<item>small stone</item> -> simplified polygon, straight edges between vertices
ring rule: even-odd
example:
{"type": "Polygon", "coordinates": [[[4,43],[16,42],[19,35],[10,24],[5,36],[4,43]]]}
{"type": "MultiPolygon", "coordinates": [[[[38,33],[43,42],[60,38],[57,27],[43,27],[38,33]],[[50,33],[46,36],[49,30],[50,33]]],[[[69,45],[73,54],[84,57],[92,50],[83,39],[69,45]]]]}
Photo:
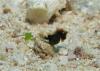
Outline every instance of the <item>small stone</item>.
{"type": "Polygon", "coordinates": [[[60,49],[59,54],[62,55],[67,55],[68,53],[67,49],[62,49],[64,48],[60,49]]]}
{"type": "Polygon", "coordinates": [[[3,11],[4,14],[11,13],[11,9],[9,8],[4,8],[3,11]]]}

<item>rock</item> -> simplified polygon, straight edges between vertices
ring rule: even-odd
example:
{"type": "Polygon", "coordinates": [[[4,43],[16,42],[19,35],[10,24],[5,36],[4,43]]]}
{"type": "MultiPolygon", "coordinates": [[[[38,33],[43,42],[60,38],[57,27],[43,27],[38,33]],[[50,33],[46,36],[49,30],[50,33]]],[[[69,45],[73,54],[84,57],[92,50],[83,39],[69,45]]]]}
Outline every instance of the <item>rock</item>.
{"type": "Polygon", "coordinates": [[[9,8],[4,8],[3,11],[4,14],[11,13],[11,9],[9,8]]]}
{"type": "Polygon", "coordinates": [[[66,0],[51,0],[53,1],[49,0],[29,0],[27,1],[28,7],[26,16],[26,20],[27,20],[34,23],[42,23],[50,21],[49,20],[56,12],[65,7],[66,4],[66,0]]]}
{"type": "Polygon", "coordinates": [[[36,54],[40,56],[40,58],[44,59],[50,57],[52,57],[54,54],[53,47],[47,43],[44,42],[39,39],[40,40],[36,40],[35,43],[35,47],[33,49],[36,54]]]}

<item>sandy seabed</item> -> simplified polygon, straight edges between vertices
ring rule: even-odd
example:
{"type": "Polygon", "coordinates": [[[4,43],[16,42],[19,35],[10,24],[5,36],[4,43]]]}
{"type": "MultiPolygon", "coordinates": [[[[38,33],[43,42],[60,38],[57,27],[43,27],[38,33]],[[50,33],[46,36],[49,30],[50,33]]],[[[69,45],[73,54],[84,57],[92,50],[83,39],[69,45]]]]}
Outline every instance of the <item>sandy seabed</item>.
{"type": "Polygon", "coordinates": [[[91,15],[82,13],[83,12],[75,12],[75,10],[70,11],[66,11],[59,17],[57,17],[57,20],[51,24],[48,25],[47,23],[43,24],[34,24],[36,23],[30,24],[30,23],[25,21],[26,11],[27,9],[24,3],[20,3],[20,0],[0,0],[0,71],[100,71],[100,14],[91,15]],[[53,32],[56,31],[57,28],[62,28],[68,32],[66,36],[66,39],[62,42],[60,42],[55,46],[60,47],[61,47],[60,51],[57,53],[53,53],[53,57],[51,56],[53,51],[50,51],[52,47],[47,43],[46,43],[40,39],[43,37],[48,35],[49,34],[55,33],[53,32]],[[27,42],[24,39],[24,33],[27,32],[31,32],[34,37],[38,39],[36,40],[31,40],[27,42]],[[36,44],[37,41],[38,45],[40,44],[41,48],[40,49],[38,49],[38,47],[36,44]],[[48,57],[45,57],[44,53],[48,55],[48,57]],[[37,47],[36,51],[32,50],[37,47]],[[42,37],[41,37],[40,37],[41,34],[42,37]],[[44,49],[41,50],[41,49],[42,48],[44,49]]]}

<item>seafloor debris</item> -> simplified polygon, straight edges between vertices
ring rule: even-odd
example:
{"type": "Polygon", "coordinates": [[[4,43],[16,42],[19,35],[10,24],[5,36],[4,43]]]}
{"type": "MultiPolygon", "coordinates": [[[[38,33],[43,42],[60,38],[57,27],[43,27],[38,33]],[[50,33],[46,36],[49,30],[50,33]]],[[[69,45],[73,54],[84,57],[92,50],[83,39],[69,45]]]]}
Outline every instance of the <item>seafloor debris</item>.
{"type": "Polygon", "coordinates": [[[75,54],[77,58],[85,59],[89,59],[93,58],[93,55],[89,54],[84,51],[85,50],[79,47],[77,47],[76,49],[75,47],[74,54],[75,54]]]}
{"type": "Polygon", "coordinates": [[[50,19],[48,23],[49,24],[51,24],[56,21],[56,17],[58,17],[54,14],[50,19]]]}
{"type": "Polygon", "coordinates": [[[65,31],[62,29],[57,29],[55,33],[51,35],[49,35],[46,37],[44,38],[49,41],[48,42],[48,43],[53,46],[61,41],[64,41],[66,38],[67,31],[65,31]]]}
{"type": "Polygon", "coordinates": [[[69,3],[69,6],[67,7],[67,11],[65,11],[65,8],[62,8],[57,9],[58,12],[60,10],[60,16],[54,17],[52,18],[57,12],[54,11],[54,5],[44,5],[48,3],[42,4],[46,1],[52,1],[47,4],[55,4],[58,2],[54,3],[51,2],[55,1],[61,1],[58,7],[64,3],[62,2],[67,0],[65,0],[0,0],[0,71],[74,71],[100,71],[100,4],[100,0],[68,0],[69,2],[72,1],[75,3],[69,3]],[[39,24],[32,25],[28,24],[24,21],[26,17],[27,12],[29,8],[33,9],[35,7],[30,5],[33,5],[32,1],[40,2],[39,3],[39,5],[34,4],[36,8],[38,7],[40,12],[42,10],[43,15],[40,13],[40,15],[35,17],[37,20],[35,22],[39,20],[39,24]],[[58,36],[56,34],[56,29],[58,28],[63,28],[63,29],[68,31],[68,33],[66,37],[68,39],[65,39],[65,34],[63,39],[61,35],[60,35],[59,39],[55,38],[57,42],[58,43],[49,43],[49,40],[53,39],[54,36],[58,36]],[[11,13],[7,12],[9,13],[4,14],[3,11],[4,5],[8,6],[7,7],[7,8],[11,8],[11,13]],[[41,18],[44,15],[51,24],[46,24],[40,23],[41,19],[45,21],[45,18],[41,18]],[[49,14],[46,12],[49,12],[51,16],[50,20],[45,16],[49,14]],[[25,35],[22,34],[25,32],[33,32],[32,36],[30,33],[29,33],[25,35]],[[29,1],[30,1],[29,7],[23,4],[25,3],[25,4],[29,1]],[[99,14],[95,12],[97,12],[98,9],[99,14]],[[51,15],[51,11],[53,11],[52,14],[51,15]],[[92,13],[90,14],[86,15],[88,14],[86,13],[92,13]],[[22,1],[24,1],[24,3],[22,3],[22,1]],[[82,13],[85,12],[86,14],[82,13]],[[43,38],[46,37],[47,39],[43,38]],[[25,40],[29,40],[27,41],[25,41],[25,40]],[[41,9],[40,6],[42,7],[41,9]],[[48,8],[51,7],[53,8],[48,8]],[[55,20],[53,19],[56,18],[55,20]],[[23,38],[26,37],[25,39],[23,38]]]}
{"type": "Polygon", "coordinates": [[[58,51],[59,53],[59,49],[54,47],[54,45],[59,43],[60,41],[64,41],[66,38],[67,31],[63,30],[65,29],[60,28],[56,30],[52,35],[48,35],[47,37],[39,37],[41,38],[37,37],[34,39],[35,45],[35,46],[36,47],[32,48],[36,54],[40,56],[40,58],[44,59],[50,57],[54,56],[58,51]]]}
{"type": "Polygon", "coordinates": [[[70,11],[72,11],[72,8],[70,0],[65,0],[67,1],[66,6],[67,7],[65,7],[60,10],[59,9],[60,14],[63,14],[63,12],[70,11]]]}
{"type": "Polygon", "coordinates": [[[100,59],[99,61],[95,61],[91,64],[90,65],[90,66],[98,68],[100,67],[100,59]]]}
{"type": "Polygon", "coordinates": [[[26,19],[27,19],[32,22],[35,23],[39,23],[48,22],[51,17],[58,11],[66,6],[66,0],[51,0],[53,1],[49,0],[28,0],[27,3],[28,7],[29,6],[27,10],[26,19]]]}
{"type": "Polygon", "coordinates": [[[35,47],[33,48],[34,52],[40,56],[40,58],[44,59],[50,57],[52,57],[54,54],[53,47],[47,43],[45,43],[45,42],[38,39],[36,39],[35,42],[35,47]]]}
{"type": "Polygon", "coordinates": [[[4,8],[3,11],[4,14],[11,13],[11,9],[9,8],[4,8]]]}

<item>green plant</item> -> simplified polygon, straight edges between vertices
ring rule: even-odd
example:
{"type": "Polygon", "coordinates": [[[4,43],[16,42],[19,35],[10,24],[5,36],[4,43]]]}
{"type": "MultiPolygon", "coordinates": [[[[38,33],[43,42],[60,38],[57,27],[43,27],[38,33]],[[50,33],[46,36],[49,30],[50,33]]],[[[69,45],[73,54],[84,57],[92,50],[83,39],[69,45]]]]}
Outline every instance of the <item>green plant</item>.
{"type": "Polygon", "coordinates": [[[24,35],[25,42],[26,41],[28,41],[33,39],[33,37],[32,33],[28,32],[27,31],[24,35]]]}

